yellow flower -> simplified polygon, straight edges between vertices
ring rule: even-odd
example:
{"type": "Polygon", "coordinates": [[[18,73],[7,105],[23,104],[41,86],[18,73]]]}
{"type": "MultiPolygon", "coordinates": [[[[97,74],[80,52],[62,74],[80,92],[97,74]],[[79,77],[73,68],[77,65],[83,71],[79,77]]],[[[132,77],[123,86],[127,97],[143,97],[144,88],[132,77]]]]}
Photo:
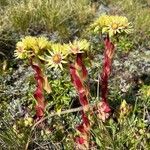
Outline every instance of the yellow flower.
{"type": "Polygon", "coordinates": [[[61,45],[63,44],[58,43],[56,44],[51,44],[51,47],[52,51],[59,52],[60,52],[64,55],[66,56],[70,53],[69,52],[66,48],[65,44],[61,45]]]}
{"type": "Polygon", "coordinates": [[[70,43],[66,45],[66,49],[68,49],[69,53],[77,54],[78,53],[84,53],[84,50],[87,50],[89,47],[89,42],[86,41],[88,40],[83,39],[85,40],[77,41],[79,40],[74,40],[72,44],[70,41],[70,43]]]}
{"type": "Polygon", "coordinates": [[[109,34],[110,37],[118,33],[123,33],[121,32],[130,33],[132,31],[132,27],[130,23],[129,23],[127,18],[123,16],[117,16],[117,15],[115,16],[103,15],[99,17],[91,26],[91,28],[94,28],[94,32],[100,32],[109,34]]]}
{"type": "Polygon", "coordinates": [[[63,69],[63,68],[62,64],[64,63],[68,63],[63,59],[65,59],[67,55],[64,51],[64,49],[63,45],[59,44],[52,44],[51,49],[52,50],[49,50],[50,55],[48,57],[48,54],[46,59],[43,59],[49,63],[47,65],[51,67],[49,68],[52,68],[57,69],[59,66],[62,71],[63,69]]]}
{"type": "Polygon", "coordinates": [[[27,49],[35,49],[35,46],[37,46],[37,38],[35,37],[30,36],[26,36],[26,37],[22,39],[22,41],[24,45],[26,48],[27,49]]]}
{"type": "Polygon", "coordinates": [[[15,57],[21,59],[26,59],[28,55],[28,54],[23,43],[24,42],[18,42],[16,45],[16,50],[14,52],[15,57]]]}
{"type": "Polygon", "coordinates": [[[121,104],[116,110],[116,112],[115,112],[119,122],[120,123],[128,116],[132,109],[132,106],[129,104],[124,100],[123,100],[121,104]]]}
{"type": "Polygon", "coordinates": [[[21,41],[17,43],[15,52],[15,56],[18,58],[23,59],[30,58],[32,56],[44,54],[44,52],[40,50],[47,49],[49,49],[51,44],[51,42],[49,42],[47,38],[43,37],[38,37],[40,38],[30,36],[26,36],[26,37],[21,40],[21,41]]]}
{"type": "Polygon", "coordinates": [[[24,38],[23,37],[22,41],[18,42],[16,45],[15,55],[17,58],[24,59],[31,57],[33,55],[35,55],[33,53],[37,52],[38,47],[37,46],[37,42],[35,37],[28,36],[24,38]]]}
{"type": "Polygon", "coordinates": [[[47,38],[45,37],[39,37],[38,39],[37,37],[37,42],[39,49],[46,49],[49,43],[47,38]]]}

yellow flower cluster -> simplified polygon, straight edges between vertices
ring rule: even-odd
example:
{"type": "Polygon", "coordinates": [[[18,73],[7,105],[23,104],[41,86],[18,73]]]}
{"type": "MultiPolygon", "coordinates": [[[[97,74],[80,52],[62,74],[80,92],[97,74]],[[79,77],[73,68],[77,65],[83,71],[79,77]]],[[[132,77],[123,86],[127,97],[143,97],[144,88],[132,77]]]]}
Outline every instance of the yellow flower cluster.
{"type": "Polygon", "coordinates": [[[85,40],[79,40],[81,41],[75,40],[71,43],[71,41],[69,44],[65,45],[66,49],[68,49],[70,53],[76,54],[79,53],[84,53],[84,50],[87,50],[89,47],[89,42],[86,41],[88,40],[83,39],[85,40]]]}
{"type": "Polygon", "coordinates": [[[47,38],[43,37],[38,37],[26,36],[26,37],[21,40],[21,41],[16,44],[15,56],[20,59],[24,59],[29,58],[36,55],[40,54],[42,50],[44,50],[48,48],[50,44],[47,38]]]}
{"type": "Polygon", "coordinates": [[[128,114],[129,116],[130,111],[131,113],[132,108],[133,107],[129,104],[124,100],[123,100],[120,106],[118,107],[120,108],[117,108],[116,112],[115,112],[117,116],[119,123],[120,123],[125,119],[128,114]]]}
{"type": "Polygon", "coordinates": [[[129,33],[132,31],[132,27],[130,23],[129,23],[127,18],[123,16],[119,16],[115,15],[117,16],[107,15],[101,15],[91,26],[91,28],[93,28],[95,33],[100,32],[105,33],[109,35],[111,37],[116,34],[119,33],[124,33],[122,32],[129,33]]]}
{"type": "Polygon", "coordinates": [[[62,64],[67,63],[65,60],[68,54],[67,53],[66,49],[64,49],[63,45],[62,45],[59,43],[56,44],[52,44],[50,49],[48,49],[48,52],[50,53],[46,54],[45,53],[45,58],[39,57],[41,59],[45,61],[46,63],[47,61],[47,66],[49,66],[51,68],[58,69],[56,68],[60,67],[62,71],[63,67],[62,64]]]}
{"type": "Polygon", "coordinates": [[[46,58],[41,58],[40,56],[40,59],[45,60],[47,63],[48,61],[47,66],[51,66],[49,67],[52,68],[57,69],[59,66],[62,71],[63,69],[62,63],[63,64],[67,63],[67,59],[66,61],[68,55],[80,53],[84,53],[84,50],[87,50],[89,46],[89,43],[85,40],[77,41],[79,40],[74,40],[71,44],[71,42],[68,44],[62,44],[58,43],[56,44],[52,44],[50,49],[48,50],[49,54],[48,56],[46,53],[46,58]]]}
{"type": "Polygon", "coordinates": [[[59,66],[62,70],[63,68],[62,64],[67,62],[66,60],[67,56],[72,54],[74,55],[78,53],[84,53],[84,50],[86,50],[89,48],[89,44],[86,39],[82,40],[74,40],[71,44],[71,42],[67,44],[53,43],[46,38],[44,37],[34,37],[28,36],[26,37],[16,44],[15,56],[18,58],[23,59],[32,58],[30,57],[35,56],[41,60],[47,62],[47,66],[48,66],[51,68],[57,69],[59,66]]]}

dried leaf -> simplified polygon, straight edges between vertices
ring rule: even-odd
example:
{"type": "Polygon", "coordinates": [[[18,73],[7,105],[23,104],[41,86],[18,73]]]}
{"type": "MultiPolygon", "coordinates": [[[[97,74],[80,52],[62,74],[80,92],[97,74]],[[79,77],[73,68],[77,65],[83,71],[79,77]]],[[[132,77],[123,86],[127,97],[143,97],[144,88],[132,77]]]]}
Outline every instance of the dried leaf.
{"type": "Polygon", "coordinates": [[[47,93],[51,93],[52,92],[50,84],[49,84],[47,76],[43,76],[44,82],[44,88],[43,86],[44,89],[47,93]]]}

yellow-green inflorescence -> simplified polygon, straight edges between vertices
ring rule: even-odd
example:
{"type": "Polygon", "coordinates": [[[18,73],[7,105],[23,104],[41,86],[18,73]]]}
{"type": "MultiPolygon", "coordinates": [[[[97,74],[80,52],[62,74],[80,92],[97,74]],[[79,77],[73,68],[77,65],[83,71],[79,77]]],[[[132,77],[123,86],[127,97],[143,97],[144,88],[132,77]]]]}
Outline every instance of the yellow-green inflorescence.
{"type": "Polygon", "coordinates": [[[95,33],[97,33],[108,34],[110,38],[111,37],[117,34],[124,33],[128,33],[132,32],[132,28],[131,24],[126,17],[122,16],[114,15],[116,16],[110,15],[106,15],[104,14],[102,15],[89,27],[93,29],[95,33]]]}
{"type": "Polygon", "coordinates": [[[33,56],[37,56],[42,54],[44,50],[48,49],[48,48],[51,44],[46,37],[37,37],[27,36],[24,38],[16,44],[16,48],[15,53],[16,58],[23,59],[27,59],[32,57],[33,56]]]}
{"type": "Polygon", "coordinates": [[[87,50],[88,50],[90,44],[88,43],[90,42],[86,42],[88,41],[84,39],[82,40],[74,40],[71,44],[71,41],[69,44],[63,45],[67,48],[65,49],[68,49],[70,53],[75,54],[79,53],[83,53],[87,50]]]}
{"type": "Polygon", "coordinates": [[[89,42],[86,40],[85,39],[81,40],[75,40],[72,42],[70,42],[67,44],[54,43],[50,41],[45,37],[37,37],[27,36],[24,38],[16,44],[15,57],[19,59],[29,59],[34,56],[35,57],[45,62],[47,67],[54,68],[54,69],[61,68],[59,69],[63,70],[63,64],[66,64],[68,60],[68,57],[66,56],[73,55],[79,53],[84,53],[89,47],[89,42]]]}
{"type": "Polygon", "coordinates": [[[74,40],[71,44],[71,42],[68,44],[53,43],[51,46],[51,49],[48,50],[48,54],[46,54],[44,59],[42,60],[45,60],[47,62],[47,66],[51,67],[49,68],[55,68],[53,69],[61,68],[59,69],[63,70],[63,68],[62,64],[66,64],[68,61],[68,57],[66,57],[70,55],[74,54],[72,55],[79,53],[84,53],[84,51],[88,49],[89,45],[89,43],[85,40],[74,40]]]}
{"type": "Polygon", "coordinates": [[[63,68],[62,64],[63,64],[67,63],[66,58],[67,57],[69,53],[64,48],[62,44],[59,43],[55,44],[57,43],[53,44],[52,43],[50,50],[49,48],[47,55],[46,53],[44,58],[39,57],[46,62],[47,62],[46,66],[52,68],[56,69],[59,68],[62,70],[63,70],[63,68]]]}

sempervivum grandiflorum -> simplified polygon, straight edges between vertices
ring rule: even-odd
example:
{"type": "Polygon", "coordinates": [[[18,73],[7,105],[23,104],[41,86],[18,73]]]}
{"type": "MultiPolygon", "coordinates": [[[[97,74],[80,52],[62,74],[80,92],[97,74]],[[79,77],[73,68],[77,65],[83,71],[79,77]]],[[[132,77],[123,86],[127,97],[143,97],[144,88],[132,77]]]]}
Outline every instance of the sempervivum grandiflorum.
{"type": "Polygon", "coordinates": [[[89,138],[90,122],[88,118],[87,113],[89,109],[89,102],[88,98],[89,96],[89,92],[87,87],[85,84],[86,78],[87,80],[88,73],[84,63],[83,56],[84,52],[89,48],[89,43],[85,40],[76,40],[71,43],[71,42],[67,45],[64,46],[69,50],[70,54],[76,57],[75,60],[75,62],[70,63],[70,70],[71,80],[78,94],[80,103],[83,107],[82,115],[81,116],[82,120],[81,124],[77,126],[77,131],[78,135],[75,137],[76,147],[78,149],[89,149],[89,138]]]}
{"type": "Polygon", "coordinates": [[[49,43],[47,38],[43,37],[34,37],[28,36],[24,38],[16,44],[15,56],[19,59],[21,59],[28,60],[31,66],[35,72],[36,89],[34,93],[34,97],[36,100],[36,104],[35,108],[36,112],[36,119],[38,120],[44,116],[44,112],[46,104],[44,97],[44,93],[43,90],[46,90],[49,94],[51,91],[51,90],[46,77],[43,72],[42,65],[42,61],[38,58],[42,56],[49,46],[49,43]]]}
{"type": "Polygon", "coordinates": [[[104,121],[108,118],[111,111],[110,107],[108,103],[108,82],[111,71],[112,62],[114,54],[115,48],[113,43],[111,40],[111,38],[119,37],[120,36],[131,32],[132,30],[132,28],[131,23],[129,23],[127,18],[123,16],[117,16],[119,15],[114,16],[110,15],[101,15],[90,27],[95,33],[100,34],[105,34],[106,36],[104,39],[104,44],[105,48],[104,53],[103,67],[101,75],[101,97],[101,101],[98,105],[98,116],[104,121]]]}

